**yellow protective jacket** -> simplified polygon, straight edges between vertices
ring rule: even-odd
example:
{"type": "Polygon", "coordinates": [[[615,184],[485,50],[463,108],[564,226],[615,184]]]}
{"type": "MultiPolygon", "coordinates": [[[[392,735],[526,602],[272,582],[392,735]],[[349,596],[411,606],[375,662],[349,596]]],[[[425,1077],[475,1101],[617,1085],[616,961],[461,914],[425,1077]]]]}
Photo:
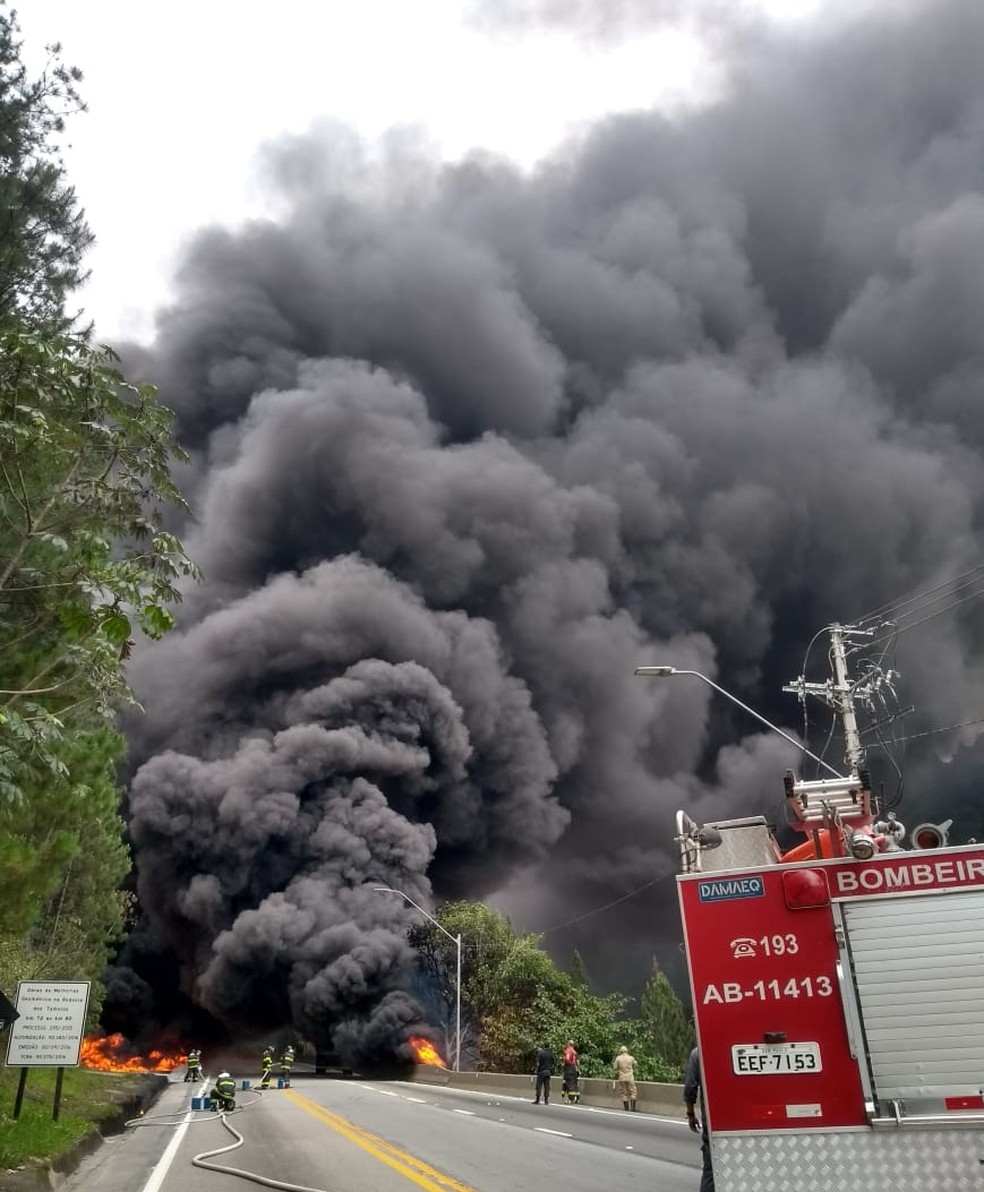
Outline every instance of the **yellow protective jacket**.
{"type": "Polygon", "coordinates": [[[635,1061],[633,1055],[626,1053],[619,1053],[614,1060],[614,1078],[619,1082],[628,1085],[634,1085],[634,1067],[635,1061]]]}

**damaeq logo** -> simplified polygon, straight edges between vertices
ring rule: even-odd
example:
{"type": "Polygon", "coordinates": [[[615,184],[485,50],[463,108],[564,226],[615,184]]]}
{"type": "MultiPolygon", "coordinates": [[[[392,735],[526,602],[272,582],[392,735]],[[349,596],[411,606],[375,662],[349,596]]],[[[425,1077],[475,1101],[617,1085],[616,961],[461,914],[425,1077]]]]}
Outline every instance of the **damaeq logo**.
{"type": "Polygon", "coordinates": [[[706,880],[698,882],[698,895],[701,902],[711,902],[762,897],[764,893],[764,880],[760,875],[722,880],[706,880]]]}

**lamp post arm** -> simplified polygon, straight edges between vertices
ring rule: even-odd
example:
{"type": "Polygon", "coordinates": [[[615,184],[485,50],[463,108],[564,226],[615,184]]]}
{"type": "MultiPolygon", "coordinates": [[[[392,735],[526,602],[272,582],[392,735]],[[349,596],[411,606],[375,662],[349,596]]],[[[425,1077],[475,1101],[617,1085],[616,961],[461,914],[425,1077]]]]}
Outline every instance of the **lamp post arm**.
{"type": "Polygon", "coordinates": [[[456,937],[442,926],[438,920],[417,903],[408,895],[402,891],[387,887],[374,887],[374,892],[386,892],[396,894],[402,898],[417,910],[453,942],[456,942],[456,937]]]}
{"type": "Polygon", "coordinates": [[[686,675],[696,677],[720,694],[724,696],[761,723],[793,745],[803,753],[836,777],[843,777],[839,772],[821,758],[813,753],[794,737],[769,721],[763,716],[725,689],[700,672],[669,667],[638,667],[635,673],[644,675],[648,672],[658,677],[676,675],[686,675]]]}

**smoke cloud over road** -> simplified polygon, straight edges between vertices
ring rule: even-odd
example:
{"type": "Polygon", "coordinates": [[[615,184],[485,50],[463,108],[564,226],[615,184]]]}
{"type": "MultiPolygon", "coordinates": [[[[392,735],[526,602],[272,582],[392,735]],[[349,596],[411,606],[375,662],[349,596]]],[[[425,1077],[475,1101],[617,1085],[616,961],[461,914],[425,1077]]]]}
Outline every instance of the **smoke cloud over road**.
{"type": "MultiPolygon", "coordinates": [[[[637,680],[633,666],[654,661],[700,670],[792,731],[802,730],[801,710],[778,688],[797,674],[813,632],[959,574],[981,561],[984,506],[984,157],[984,8],[975,0],[885,6],[836,26],[771,30],[728,63],[726,96],[672,121],[654,111],[606,118],[527,173],[485,154],[448,166],[402,135],[373,148],[333,125],[267,147],[265,174],[282,216],[236,230],[204,229],[189,248],[152,347],[126,351],[129,371],[158,383],[193,459],[183,482],[198,519],[183,532],[207,580],[186,598],[177,633],[135,659],[132,675],[147,714],[130,728],[133,774],[128,812],[144,922],[121,961],[109,1002],[119,1015],[163,988],[233,1030],[266,1030],[285,1020],[357,1057],[385,1046],[424,1013],[403,995],[409,910],[373,885],[401,888],[417,900],[488,897],[528,928],[566,923],[672,872],[674,809],[706,817],[774,811],[795,752],[694,680],[637,680]]],[[[980,612],[973,602],[900,639],[899,661],[917,729],[969,720],[980,714],[980,612]]],[[[550,938],[564,961],[575,944],[600,982],[641,980],[652,954],[675,951],[671,883],[667,880],[550,938]]],[[[973,756],[973,727],[937,739],[956,758],[946,780],[958,793],[973,756]]],[[[936,774],[930,753],[909,761],[936,774]]]]}

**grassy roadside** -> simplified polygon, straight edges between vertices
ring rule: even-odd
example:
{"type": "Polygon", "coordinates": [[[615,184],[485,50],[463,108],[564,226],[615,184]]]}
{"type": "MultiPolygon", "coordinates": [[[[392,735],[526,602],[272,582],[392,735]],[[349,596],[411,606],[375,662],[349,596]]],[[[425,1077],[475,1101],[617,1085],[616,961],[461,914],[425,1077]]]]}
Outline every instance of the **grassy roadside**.
{"type": "Polygon", "coordinates": [[[15,1121],[13,1114],[20,1068],[0,1067],[0,1171],[45,1163],[70,1150],[73,1144],[116,1114],[127,1101],[138,1094],[146,1077],[138,1074],[112,1074],[78,1068],[65,1068],[59,1121],[52,1121],[56,1070],[38,1068],[29,1070],[20,1118],[15,1121]]]}

